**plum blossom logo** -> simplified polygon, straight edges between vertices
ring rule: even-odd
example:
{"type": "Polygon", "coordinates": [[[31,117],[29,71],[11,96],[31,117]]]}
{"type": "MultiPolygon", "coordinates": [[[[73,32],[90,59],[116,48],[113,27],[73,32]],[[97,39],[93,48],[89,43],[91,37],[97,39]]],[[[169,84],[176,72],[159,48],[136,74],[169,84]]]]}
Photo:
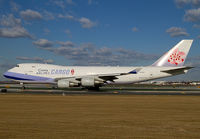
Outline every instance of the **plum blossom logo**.
{"type": "Polygon", "coordinates": [[[177,65],[185,61],[184,60],[185,53],[181,51],[180,52],[178,48],[174,50],[174,51],[170,56],[168,60],[169,63],[177,65]]]}
{"type": "Polygon", "coordinates": [[[73,76],[75,71],[73,70],[75,69],[71,69],[71,73],[73,76]]]}

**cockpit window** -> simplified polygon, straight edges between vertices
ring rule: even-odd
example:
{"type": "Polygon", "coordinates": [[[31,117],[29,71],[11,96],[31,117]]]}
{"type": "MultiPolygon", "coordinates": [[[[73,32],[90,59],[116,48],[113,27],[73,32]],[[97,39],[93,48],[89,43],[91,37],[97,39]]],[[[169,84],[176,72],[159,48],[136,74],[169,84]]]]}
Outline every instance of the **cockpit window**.
{"type": "Polygon", "coordinates": [[[16,67],[19,67],[19,65],[16,65],[16,67]]]}

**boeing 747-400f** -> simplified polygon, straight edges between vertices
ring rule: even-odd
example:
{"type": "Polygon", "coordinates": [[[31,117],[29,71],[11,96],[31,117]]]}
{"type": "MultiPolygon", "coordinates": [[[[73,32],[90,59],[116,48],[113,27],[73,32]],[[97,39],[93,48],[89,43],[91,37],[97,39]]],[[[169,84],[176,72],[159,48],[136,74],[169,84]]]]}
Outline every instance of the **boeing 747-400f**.
{"type": "Polygon", "coordinates": [[[162,78],[186,73],[191,67],[183,66],[190,48],[192,44],[193,40],[182,40],[170,50],[157,60],[156,62],[149,66],[137,67],[112,67],[80,66],[62,66],[47,64],[40,64],[32,63],[20,64],[4,73],[5,77],[19,82],[23,84],[28,83],[49,83],[56,84],[58,88],[63,88],[78,87],[78,86],[90,89],[97,89],[101,86],[108,84],[129,84],[162,78]]]}

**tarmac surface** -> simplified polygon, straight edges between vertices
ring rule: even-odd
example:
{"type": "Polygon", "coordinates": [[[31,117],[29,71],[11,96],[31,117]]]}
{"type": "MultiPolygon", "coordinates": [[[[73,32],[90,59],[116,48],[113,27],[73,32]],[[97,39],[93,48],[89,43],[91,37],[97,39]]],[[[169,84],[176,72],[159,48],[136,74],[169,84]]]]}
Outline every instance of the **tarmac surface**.
{"type": "Polygon", "coordinates": [[[137,89],[133,88],[125,89],[105,88],[98,90],[100,91],[92,90],[73,89],[64,90],[52,89],[20,89],[10,88],[8,89],[1,89],[0,93],[13,93],[24,94],[22,93],[29,94],[52,94],[71,95],[85,95],[89,94],[94,95],[96,94],[101,95],[199,95],[200,97],[200,89],[161,89],[137,89]]]}
{"type": "Polygon", "coordinates": [[[200,95],[200,86],[184,85],[175,85],[177,86],[171,85],[144,85],[144,84],[124,86],[109,86],[101,87],[100,90],[89,90],[80,88],[60,89],[54,88],[56,87],[51,85],[45,84],[26,84],[26,89],[22,89],[22,87],[20,84],[12,83],[0,83],[0,93],[16,93],[21,94],[25,93],[34,94],[52,94],[71,95],[79,94],[83,95],[86,94],[91,94],[96,95],[94,94],[115,95],[200,95]]]}

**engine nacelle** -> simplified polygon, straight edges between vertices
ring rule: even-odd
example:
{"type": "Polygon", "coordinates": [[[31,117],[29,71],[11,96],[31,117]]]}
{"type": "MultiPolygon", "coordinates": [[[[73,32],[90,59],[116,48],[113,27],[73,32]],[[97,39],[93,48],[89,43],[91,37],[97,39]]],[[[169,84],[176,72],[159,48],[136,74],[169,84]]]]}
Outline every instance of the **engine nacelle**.
{"type": "Polygon", "coordinates": [[[79,80],[73,79],[64,79],[58,80],[57,84],[58,88],[66,88],[73,87],[77,86],[76,87],[80,86],[85,87],[90,87],[101,86],[99,85],[103,84],[103,80],[98,78],[92,77],[83,77],[85,78],[81,78],[81,80],[77,81],[79,80]]]}
{"type": "Polygon", "coordinates": [[[81,81],[81,85],[84,87],[95,87],[95,79],[91,77],[84,77],[86,78],[82,78],[81,81]]]}
{"type": "Polygon", "coordinates": [[[77,83],[76,83],[67,79],[61,79],[63,80],[58,80],[57,84],[58,88],[67,88],[71,87],[76,86],[79,84],[77,83]]]}

